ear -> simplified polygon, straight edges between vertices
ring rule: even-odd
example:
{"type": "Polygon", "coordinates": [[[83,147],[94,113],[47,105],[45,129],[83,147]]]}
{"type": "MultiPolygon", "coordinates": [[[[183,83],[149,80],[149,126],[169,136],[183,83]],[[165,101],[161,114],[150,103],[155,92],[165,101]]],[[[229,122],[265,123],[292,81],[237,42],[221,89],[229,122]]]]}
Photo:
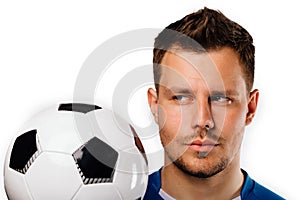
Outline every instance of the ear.
{"type": "Polygon", "coordinates": [[[148,103],[151,111],[154,117],[156,123],[158,123],[158,96],[157,92],[153,88],[149,88],[147,93],[148,97],[148,103]]]}
{"type": "Polygon", "coordinates": [[[259,91],[256,89],[251,92],[250,91],[250,95],[248,103],[248,110],[246,118],[246,125],[249,125],[252,121],[255,115],[257,107],[259,96],[259,91]]]}

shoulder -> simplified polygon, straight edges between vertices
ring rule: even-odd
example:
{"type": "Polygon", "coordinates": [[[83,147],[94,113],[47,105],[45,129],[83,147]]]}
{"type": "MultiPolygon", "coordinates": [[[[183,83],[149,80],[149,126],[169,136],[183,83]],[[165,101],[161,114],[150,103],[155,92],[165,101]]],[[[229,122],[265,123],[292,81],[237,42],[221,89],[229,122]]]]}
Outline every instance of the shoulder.
{"type": "Polygon", "coordinates": [[[159,170],[149,175],[148,179],[148,183],[147,188],[145,194],[143,198],[143,200],[163,200],[159,194],[159,191],[161,187],[161,169],[159,169],[159,170]]]}
{"type": "MultiPolygon", "coordinates": [[[[244,200],[263,200],[267,199],[278,200],[283,200],[283,198],[258,183],[252,179],[250,177],[247,173],[246,171],[242,170],[242,171],[244,175],[244,180],[243,187],[241,193],[241,199],[244,200]]],[[[159,195],[159,191],[161,187],[161,169],[149,175],[147,188],[145,194],[143,198],[143,200],[163,200],[161,196],[159,195]]]]}
{"type": "Polygon", "coordinates": [[[250,177],[247,173],[246,171],[242,170],[242,171],[244,175],[244,182],[241,194],[241,199],[246,200],[260,200],[271,199],[278,200],[282,200],[284,199],[270,190],[261,185],[252,179],[250,177]]]}

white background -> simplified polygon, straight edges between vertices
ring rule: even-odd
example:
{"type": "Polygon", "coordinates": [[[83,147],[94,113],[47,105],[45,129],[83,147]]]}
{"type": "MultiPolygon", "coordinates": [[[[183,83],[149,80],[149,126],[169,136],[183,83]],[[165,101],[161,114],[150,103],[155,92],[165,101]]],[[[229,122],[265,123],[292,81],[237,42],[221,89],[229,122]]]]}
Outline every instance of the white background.
{"type": "MultiPolygon", "coordinates": [[[[253,36],[256,48],[256,76],[255,87],[259,89],[261,93],[259,106],[257,115],[253,123],[246,130],[241,162],[243,167],[254,179],[288,199],[300,199],[298,179],[300,179],[299,148],[300,131],[298,129],[300,108],[299,75],[299,39],[300,31],[298,27],[300,16],[297,1],[288,0],[284,1],[240,1],[236,0],[218,1],[214,0],[204,1],[177,1],[172,0],[132,1],[73,1],[28,1],[1,1],[0,6],[0,83],[1,101],[0,124],[1,129],[0,150],[0,171],[3,173],[4,157],[11,138],[24,123],[36,113],[45,108],[58,102],[71,101],[75,82],[81,66],[89,54],[103,42],[115,35],[138,28],[161,28],[190,13],[206,6],[220,10],[227,16],[245,27],[253,36]]],[[[2,174],[0,180],[0,199],[6,199],[2,174]]],[[[137,63],[142,63],[140,59],[145,59],[145,64],[151,63],[151,55],[147,58],[137,56],[137,63]]],[[[135,109],[137,115],[148,115],[147,109],[135,109]]],[[[110,100],[101,99],[106,103],[110,100]]]]}

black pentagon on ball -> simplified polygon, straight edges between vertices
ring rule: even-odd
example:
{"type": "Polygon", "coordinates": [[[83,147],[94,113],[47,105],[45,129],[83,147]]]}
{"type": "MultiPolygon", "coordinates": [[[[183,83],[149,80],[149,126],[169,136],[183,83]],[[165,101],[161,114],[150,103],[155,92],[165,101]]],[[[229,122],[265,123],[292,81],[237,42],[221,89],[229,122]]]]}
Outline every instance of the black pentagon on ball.
{"type": "Polygon", "coordinates": [[[87,113],[95,110],[102,109],[102,108],[96,105],[80,103],[66,103],[64,104],[60,104],[58,108],[58,111],[69,111],[78,112],[86,114],[87,113]]]}
{"type": "Polygon", "coordinates": [[[98,138],[94,137],[87,142],[87,143],[82,146],[75,152],[73,154],[74,159],[76,163],[84,184],[104,183],[108,182],[112,182],[116,164],[118,159],[118,152],[116,151],[110,146],[98,138]]]}
{"type": "Polygon", "coordinates": [[[31,130],[27,132],[26,132],[21,135],[17,137],[13,145],[12,151],[10,157],[9,167],[21,173],[25,174],[28,169],[35,159],[39,154],[39,151],[38,151],[36,138],[37,130],[31,130]]]}

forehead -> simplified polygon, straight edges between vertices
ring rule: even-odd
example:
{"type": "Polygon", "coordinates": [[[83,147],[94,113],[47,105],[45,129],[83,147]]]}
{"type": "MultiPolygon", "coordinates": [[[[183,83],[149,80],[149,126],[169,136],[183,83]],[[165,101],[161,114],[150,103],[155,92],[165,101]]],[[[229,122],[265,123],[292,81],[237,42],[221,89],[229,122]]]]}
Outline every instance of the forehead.
{"type": "Polygon", "coordinates": [[[161,63],[161,76],[160,85],[163,85],[169,87],[175,86],[180,84],[182,86],[187,85],[191,86],[196,85],[203,85],[211,90],[219,90],[234,89],[234,87],[239,86],[245,87],[245,82],[243,76],[242,69],[239,61],[239,57],[237,53],[230,48],[221,48],[223,49],[200,53],[198,53],[181,50],[174,51],[166,53],[161,63]]]}

